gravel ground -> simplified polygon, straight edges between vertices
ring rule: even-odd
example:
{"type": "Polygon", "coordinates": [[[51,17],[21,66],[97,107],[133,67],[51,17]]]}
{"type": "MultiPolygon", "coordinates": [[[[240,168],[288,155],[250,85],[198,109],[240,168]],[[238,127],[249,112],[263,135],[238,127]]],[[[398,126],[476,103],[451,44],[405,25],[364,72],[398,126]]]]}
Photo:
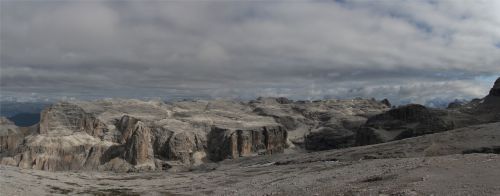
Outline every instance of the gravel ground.
{"type": "Polygon", "coordinates": [[[430,157],[380,159],[353,161],[329,161],[321,160],[305,163],[252,162],[244,166],[239,162],[226,162],[216,168],[204,167],[189,172],[137,173],[71,172],[49,172],[37,170],[29,170],[6,166],[0,166],[0,195],[143,195],[500,195],[500,155],[494,154],[467,154],[430,157]]]}

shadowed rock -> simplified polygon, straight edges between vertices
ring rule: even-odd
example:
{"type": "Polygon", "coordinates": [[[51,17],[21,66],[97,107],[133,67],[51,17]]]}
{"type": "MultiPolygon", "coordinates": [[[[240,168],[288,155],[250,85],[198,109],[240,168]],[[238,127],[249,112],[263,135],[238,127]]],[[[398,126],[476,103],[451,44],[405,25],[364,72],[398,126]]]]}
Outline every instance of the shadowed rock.
{"type": "Polygon", "coordinates": [[[382,103],[388,107],[392,107],[392,106],[388,99],[384,99],[380,102],[382,103]]]}
{"type": "Polygon", "coordinates": [[[482,102],[479,106],[480,109],[487,111],[491,111],[498,114],[499,112],[500,114],[500,78],[498,78],[495,83],[493,87],[491,89],[489,93],[484,99],[483,104],[482,102]]]}
{"type": "Polygon", "coordinates": [[[500,78],[498,78],[487,96],[482,99],[478,99],[474,100],[460,108],[461,111],[468,113],[472,115],[477,119],[483,123],[496,122],[500,121],[500,78]]]}
{"type": "Polygon", "coordinates": [[[308,150],[316,151],[343,148],[354,146],[355,142],[355,133],[343,127],[334,127],[336,128],[328,127],[323,127],[313,131],[306,136],[305,143],[305,148],[308,150]]]}
{"type": "Polygon", "coordinates": [[[235,158],[249,156],[253,156],[261,154],[265,154],[282,153],[287,146],[287,134],[286,130],[279,126],[274,127],[262,127],[253,129],[241,130],[234,130],[216,127],[213,127],[208,137],[208,146],[209,158],[214,161],[218,161],[229,158],[235,158]]]}
{"type": "Polygon", "coordinates": [[[155,167],[154,160],[153,150],[151,142],[151,136],[150,129],[144,125],[141,121],[137,121],[133,126],[133,131],[130,137],[126,140],[125,147],[124,159],[133,165],[136,165],[137,167],[144,168],[148,170],[154,170],[155,167]]]}
{"type": "Polygon", "coordinates": [[[495,82],[493,87],[491,89],[489,93],[489,96],[500,96],[500,76],[495,82]]]}
{"type": "Polygon", "coordinates": [[[365,145],[384,142],[412,137],[420,135],[444,131],[454,128],[453,125],[446,122],[440,117],[437,111],[430,110],[424,106],[415,104],[411,104],[390,110],[382,114],[380,114],[368,119],[365,125],[358,130],[356,138],[356,143],[359,145],[365,145]]]}

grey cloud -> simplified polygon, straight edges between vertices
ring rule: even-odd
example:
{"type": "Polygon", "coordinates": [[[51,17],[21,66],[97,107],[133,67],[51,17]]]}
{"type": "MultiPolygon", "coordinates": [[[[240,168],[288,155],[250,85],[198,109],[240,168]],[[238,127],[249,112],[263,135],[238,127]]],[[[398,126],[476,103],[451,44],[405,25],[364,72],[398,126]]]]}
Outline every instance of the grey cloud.
{"type": "Polygon", "coordinates": [[[476,80],[481,76],[492,76],[500,74],[500,49],[494,45],[500,42],[500,3],[492,1],[379,1],[375,2],[351,1],[341,3],[321,1],[287,2],[231,2],[101,1],[37,2],[1,1],[0,46],[2,96],[28,96],[33,93],[50,97],[72,96],[86,98],[122,96],[137,97],[216,97],[251,98],[259,96],[287,96],[298,99],[311,99],[327,97],[387,97],[400,102],[410,101],[424,103],[428,100],[437,99],[471,98],[484,95],[489,87],[476,80]]]}

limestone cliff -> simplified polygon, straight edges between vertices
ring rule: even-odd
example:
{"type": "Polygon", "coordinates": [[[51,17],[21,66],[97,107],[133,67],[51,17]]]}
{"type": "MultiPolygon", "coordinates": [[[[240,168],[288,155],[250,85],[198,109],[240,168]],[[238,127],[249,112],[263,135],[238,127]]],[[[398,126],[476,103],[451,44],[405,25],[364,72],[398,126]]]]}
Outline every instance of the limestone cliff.
{"type": "Polygon", "coordinates": [[[272,126],[253,128],[243,130],[238,128],[238,130],[216,127],[214,126],[208,137],[208,146],[209,158],[214,161],[218,161],[229,158],[234,158],[267,154],[282,153],[287,146],[287,132],[282,126],[272,126]]]}
{"type": "Polygon", "coordinates": [[[39,128],[39,132],[40,134],[56,136],[69,135],[73,134],[75,132],[85,132],[90,135],[96,137],[100,137],[102,138],[107,130],[106,125],[97,119],[93,114],[85,112],[82,108],[74,104],[65,102],[61,102],[53,105],[43,110],[41,114],[41,118],[39,128]]]}
{"type": "Polygon", "coordinates": [[[23,142],[25,136],[29,135],[32,128],[29,127],[25,128],[18,127],[12,122],[6,118],[4,117],[0,117],[0,153],[10,153],[16,150],[19,145],[23,142]]]}
{"type": "MultiPolygon", "coordinates": [[[[60,170],[102,170],[125,171],[159,170],[175,167],[187,168],[207,162],[220,161],[224,159],[280,153],[289,147],[300,148],[300,143],[304,141],[304,135],[313,134],[310,130],[326,127],[334,135],[340,132],[334,126],[351,131],[365,121],[367,116],[387,110],[387,106],[379,102],[359,99],[353,100],[299,101],[295,102],[284,98],[262,98],[249,102],[223,100],[201,101],[186,101],[167,103],[156,101],[147,101],[116,99],[87,102],[83,101],[59,102],[42,111],[40,123],[36,127],[37,131],[30,135],[16,135],[15,127],[9,129],[9,125],[2,125],[2,129],[14,130],[7,133],[8,139],[2,139],[2,149],[16,149],[18,150],[0,154],[4,164],[9,164],[21,167],[55,171],[60,170]]],[[[326,148],[335,148],[339,146],[333,145],[326,148]]],[[[339,138],[332,137],[335,142],[339,138]]],[[[346,145],[350,145],[350,138],[346,145]]]]}

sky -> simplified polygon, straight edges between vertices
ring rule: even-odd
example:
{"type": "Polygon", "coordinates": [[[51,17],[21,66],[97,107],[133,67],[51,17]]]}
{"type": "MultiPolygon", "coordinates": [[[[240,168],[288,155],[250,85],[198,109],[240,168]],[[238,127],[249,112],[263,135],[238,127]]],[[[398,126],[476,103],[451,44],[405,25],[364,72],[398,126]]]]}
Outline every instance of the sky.
{"type": "Polygon", "coordinates": [[[0,0],[0,100],[96,99],[112,97],[149,99],[154,98],[168,99],[189,98],[213,99],[218,98],[250,99],[262,96],[284,96],[292,99],[353,98],[358,97],[383,99],[388,98],[394,103],[410,103],[431,104],[458,99],[469,99],[485,96],[496,78],[500,76],[500,0],[422,0],[418,1],[398,0],[354,1],[345,0],[291,1],[204,1],[200,0],[184,1],[123,1],[77,0],[73,1],[45,0],[36,1],[0,0]]]}

